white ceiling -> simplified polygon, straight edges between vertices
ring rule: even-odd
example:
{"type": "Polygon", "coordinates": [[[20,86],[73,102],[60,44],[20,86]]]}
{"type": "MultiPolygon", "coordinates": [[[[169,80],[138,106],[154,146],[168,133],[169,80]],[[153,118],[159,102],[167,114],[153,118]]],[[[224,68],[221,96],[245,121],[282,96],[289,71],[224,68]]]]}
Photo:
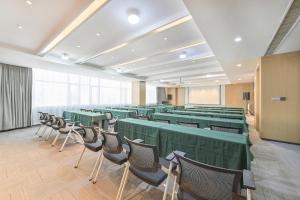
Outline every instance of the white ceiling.
{"type": "MultiPolygon", "coordinates": [[[[0,31],[0,61],[29,66],[41,64],[48,68],[69,70],[94,72],[94,75],[103,75],[110,78],[128,77],[150,81],[158,85],[180,86],[214,85],[254,81],[254,72],[258,57],[264,55],[285,14],[292,0],[238,0],[226,0],[216,0],[212,1],[202,0],[110,0],[76,29],[42,57],[36,55],[48,44],[69,24],[93,2],[92,0],[62,0],[58,1],[40,0],[32,0],[33,5],[28,5],[25,0],[0,0],[0,24],[2,31],[0,31]],[[191,14],[192,19],[160,32],[156,29],[191,14]],[[140,23],[133,25],[128,23],[126,15],[133,10],[139,11],[140,23]],[[66,52],[70,57],[69,61],[62,60],[60,56],[66,52]],[[244,39],[239,44],[233,41],[236,36],[240,36],[244,39]],[[179,54],[186,52],[187,58],[179,58],[179,54]],[[103,52],[121,45],[123,46],[110,52],[103,52]],[[22,25],[23,29],[17,29],[18,25],[22,25]],[[241,68],[235,65],[242,64],[241,68]],[[4,57],[12,54],[15,56],[4,57]],[[18,59],[17,55],[23,58],[18,59]],[[95,35],[100,32],[100,36],[95,35]]],[[[293,40],[299,40],[299,23],[279,47],[278,52],[300,49],[293,40]]]]}

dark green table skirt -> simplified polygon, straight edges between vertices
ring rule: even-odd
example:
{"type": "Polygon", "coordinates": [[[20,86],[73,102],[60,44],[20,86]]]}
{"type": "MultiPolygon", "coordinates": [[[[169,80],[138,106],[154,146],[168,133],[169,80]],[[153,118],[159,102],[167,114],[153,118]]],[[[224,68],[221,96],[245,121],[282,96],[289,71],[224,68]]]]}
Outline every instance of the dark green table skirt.
{"type": "Polygon", "coordinates": [[[136,112],[131,110],[120,110],[114,109],[100,108],[96,108],[98,109],[94,109],[94,111],[98,111],[103,113],[104,112],[111,112],[113,116],[117,116],[119,119],[130,118],[136,118],[136,112]]]}
{"type": "Polygon", "coordinates": [[[208,128],[210,124],[235,128],[239,128],[243,130],[241,131],[244,132],[248,133],[248,129],[247,125],[244,120],[233,119],[217,118],[198,116],[183,115],[164,113],[156,113],[152,115],[152,119],[155,120],[170,120],[171,125],[172,124],[177,124],[178,120],[179,122],[194,123],[198,123],[200,128],[208,128]]]}
{"type": "Polygon", "coordinates": [[[227,133],[202,129],[193,128],[172,124],[167,124],[156,122],[136,119],[127,118],[118,121],[115,128],[122,138],[125,136],[131,139],[144,139],[146,144],[150,144],[158,146],[161,157],[165,157],[174,150],[178,150],[186,152],[188,157],[197,161],[216,166],[232,169],[250,169],[250,164],[252,157],[249,148],[248,138],[247,135],[243,135],[227,133]]]}
{"type": "Polygon", "coordinates": [[[107,129],[107,122],[106,118],[104,114],[90,112],[76,111],[65,111],[63,112],[63,116],[66,120],[67,119],[78,121],[85,126],[92,126],[94,122],[95,123],[99,123],[102,124],[103,128],[103,129],[107,129]]]}

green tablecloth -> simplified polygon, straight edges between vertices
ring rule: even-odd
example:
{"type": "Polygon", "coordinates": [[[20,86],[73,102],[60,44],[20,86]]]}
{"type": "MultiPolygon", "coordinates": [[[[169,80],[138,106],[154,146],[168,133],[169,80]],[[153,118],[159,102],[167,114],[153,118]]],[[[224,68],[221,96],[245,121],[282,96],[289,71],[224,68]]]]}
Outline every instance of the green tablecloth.
{"type": "Polygon", "coordinates": [[[128,118],[136,118],[136,112],[131,110],[119,110],[115,109],[101,108],[96,108],[98,109],[94,109],[94,111],[107,112],[111,112],[113,116],[118,116],[119,119],[128,118]]]}
{"type": "Polygon", "coordinates": [[[172,113],[177,114],[184,115],[201,116],[206,116],[210,117],[209,116],[217,118],[221,118],[236,119],[245,120],[245,116],[242,114],[235,114],[227,113],[229,114],[223,113],[206,112],[184,111],[179,110],[181,111],[179,111],[176,110],[172,111],[172,113]]]}
{"type": "Polygon", "coordinates": [[[207,128],[211,124],[222,126],[225,126],[235,128],[242,128],[242,132],[248,133],[248,129],[247,125],[244,120],[233,119],[217,118],[207,117],[197,116],[183,115],[164,113],[156,113],[152,115],[153,120],[157,119],[158,120],[170,120],[171,125],[172,124],[177,124],[177,121],[189,123],[198,123],[200,128],[207,128]]]}
{"type": "Polygon", "coordinates": [[[117,108],[112,108],[115,109],[126,110],[135,111],[139,114],[137,115],[147,116],[151,116],[155,111],[154,109],[150,108],[133,107],[115,107],[117,108]]]}
{"type": "Polygon", "coordinates": [[[248,137],[244,135],[235,134],[187,127],[173,124],[166,124],[157,122],[126,118],[118,121],[115,127],[117,131],[120,135],[122,139],[124,135],[130,139],[135,139],[139,138],[144,140],[146,144],[158,145],[160,156],[165,157],[174,150],[178,150],[186,152],[188,157],[195,160],[212,165],[232,169],[250,169],[250,163],[252,159],[252,156],[249,149],[248,137]]]}
{"type": "Polygon", "coordinates": [[[201,109],[206,109],[221,110],[236,110],[241,111],[245,110],[243,108],[231,107],[224,107],[218,106],[220,107],[216,106],[194,106],[190,108],[201,109]]]}
{"type": "Polygon", "coordinates": [[[244,111],[240,110],[230,110],[214,109],[207,109],[191,108],[187,108],[184,110],[188,111],[203,112],[209,112],[220,113],[235,114],[244,114],[244,111]]]}
{"type": "Polygon", "coordinates": [[[78,121],[85,126],[92,126],[94,122],[101,122],[102,125],[104,129],[108,129],[107,128],[106,118],[104,114],[90,112],[76,111],[65,111],[64,110],[63,115],[64,118],[73,120],[78,121]]]}

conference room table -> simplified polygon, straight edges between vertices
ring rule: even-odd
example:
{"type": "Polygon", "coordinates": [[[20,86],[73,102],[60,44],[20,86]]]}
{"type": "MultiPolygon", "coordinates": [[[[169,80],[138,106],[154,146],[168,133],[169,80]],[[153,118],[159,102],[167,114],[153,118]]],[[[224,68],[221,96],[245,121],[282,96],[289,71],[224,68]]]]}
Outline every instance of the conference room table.
{"type": "Polygon", "coordinates": [[[164,157],[175,150],[179,150],[185,152],[187,157],[208,164],[225,168],[234,169],[250,169],[250,163],[252,159],[252,155],[249,149],[250,147],[247,134],[239,134],[227,133],[183,126],[175,124],[169,124],[151,121],[130,118],[118,120],[114,130],[120,134],[122,140],[124,140],[124,136],[130,139],[143,139],[146,144],[158,145],[160,157],[164,157]]]}
{"type": "Polygon", "coordinates": [[[105,115],[100,113],[87,112],[83,111],[65,111],[63,112],[63,116],[65,119],[69,119],[72,121],[79,121],[82,125],[87,126],[91,126],[95,123],[99,123],[102,125],[103,129],[107,129],[108,125],[105,115]]]}
{"type": "Polygon", "coordinates": [[[136,111],[138,115],[147,116],[151,116],[155,111],[155,109],[151,108],[134,107],[133,107],[115,107],[117,108],[112,108],[114,109],[125,110],[136,111]]]}
{"type": "Polygon", "coordinates": [[[212,107],[214,106],[209,107],[203,106],[194,106],[190,108],[201,109],[211,109],[215,110],[213,109],[222,110],[232,110],[241,111],[245,110],[243,108],[229,107],[222,107],[218,106],[212,107]]]}
{"type": "Polygon", "coordinates": [[[235,119],[246,120],[245,116],[242,114],[236,114],[226,113],[202,112],[189,111],[179,110],[173,110],[175,111],[171,111],[171,113],[176,114],[185,115],[198,116],[202,116],[218,118],[222,118],[235,119]]]}
{"type": "Polygon", "coordinates": [[[210,124],[211,125],[224,126],[233,128],[237,128],[241,129],[243,133],[248,133],[248,127],[244,120],[235,119],[217,118],[208,117],[200,116],[196,116],[184,115],[165,113],[155,113],[151,116],[153,120],[170,120],[171,125],[172,124],[177,124],[177,122],[194,123],[195,123],[199,124],[199,128],[208,128],[210,124]]]}
{"type": "Polygon", "coordinates": [[[191,108],[187,108],[184,110],[188,111],[201,112],[211,112],[218,113],[237,114],[244,114],[244,111],[242,110],[232,110],[216,109],[207,109],[191,108]]]}
{"type": "Polygon", "coordinates": [[[97,112],[111,112],[113,116],[117,116],[119,119],[128,118],[136,118],[136,112],[131,110],[123,110],[117,109],[101,108],[97,108],[92,111],[97,112]]]}

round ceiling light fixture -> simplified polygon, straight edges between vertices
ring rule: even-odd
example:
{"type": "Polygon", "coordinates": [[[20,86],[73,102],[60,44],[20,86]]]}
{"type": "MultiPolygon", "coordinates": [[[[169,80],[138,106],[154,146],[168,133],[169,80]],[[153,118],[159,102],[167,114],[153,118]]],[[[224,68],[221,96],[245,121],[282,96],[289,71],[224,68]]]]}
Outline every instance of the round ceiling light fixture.
{"type": "Polygon", "coordinates": [[[242,41],[242,37],[239,36],[235,38],[234,41],[234,42],[238,43],[242,41]]]}
{"type": "Polygon", "coordinates": [[[129,23],[134,25],[139,23],[140,21],[139,11],[136,9],[130,9],[128,12],[128,16],[127,18],[129,23]]]}
{"type": "Polygon", "coordinates": [[[182,52],[179,56],[180,59],[183,59],[187,57],[187,56],[186,52],[182,52]]]}

